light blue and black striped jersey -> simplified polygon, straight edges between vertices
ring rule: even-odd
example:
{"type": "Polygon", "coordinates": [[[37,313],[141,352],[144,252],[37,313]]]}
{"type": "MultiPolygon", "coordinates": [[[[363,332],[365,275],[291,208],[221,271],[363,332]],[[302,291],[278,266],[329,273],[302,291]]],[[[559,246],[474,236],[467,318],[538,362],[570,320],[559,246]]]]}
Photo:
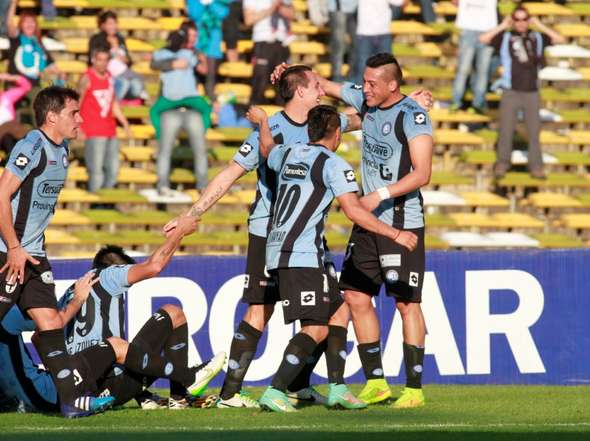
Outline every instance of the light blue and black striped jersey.
{"type": "MultiPolygon", "coordinates": [[[[128,273],[132,265],[114,265],[97,272],[100,280],[92,288],[88,298],[74,318],[67,325],[65,329],[66,347],[71,355],[98,344],[112,336],[125,338],[124,294],[129,290],[128,273]]],[[[71,286],[58,302],[58,307],[63,310],[74,296],[74,286],[71,286]]]]}
{"type": "Polygon", "coordinates": [[[57,412],[57,393],[55,385],[49,372],[39,368],[33,361],[21,335],[23,332],[32,331],[36,328],[33,321],[25,318],[17,306],[13,306],[7,313],[2,320],[0,328],[0,395],[3,399],[15,401],[15,405],[19,411],[57,412]]]}
{"type": "Polygon", "coordinates": [[[318,268],[324,266],[324,228],[329,208],[334,198],[346,193],[359,191],[352,167],[344,160],[322,145],[297,143],[297,144],[275,146],[268,157],[268,167],[277,173],[278,194],[273,213],[272,227],[267,239],[266,262],[268,269],[300,267],[313,267],[318,268]]]}
{"type": "MultiPolygon", "coordinates": [[[[21,180],[21,184],[18,190],[13,196],[11,203],[14,229],[22,246],[29,254],[37,256],[45,256],[44,243],[44,233],[54,213],[59,194],[64,185],[68,166],[68,142],[64,141],[61,145],[55,145],[41,130],[32,130],[13,147],[5,168],[21,180]]],[[[7,246],[0,236],[0,252],[6,252],[7,246]]]]}
{"type": "MultiPolygon", "coordinates": [[[[408,97],[387,108],[367,107],[361,86],[346,82],[342,87],[342,99],[361,113],[363,137],[361,170],[363,194],[367,194],[387,185],[397,182],[412,171],[412,165],[408,142],[420,135],[432,135],[432,126],[429,116],[415,101],[408,97]]],[[[424,227],[424,218],[422,198],[419,189],[404,195],[384,201],[372,212],[383,222],[394,227],[410,229],[424,227]]]]}
{"type": "MultiPolygon", "coordinates": [[[[260,153],[259,130],[255,129],[248,137],[240,147],[232,159],[247,171],[257,170],[258,181],[255,199],[250,208],[249,225],[249,233],[261,237],[266,237],[270,228],[272,209],[276,194],[276,177],[273,171],[268,168],[266,160],[260,153]]],[[[269,124],[275,144],[307,143],[309,139],[307,129],[307,123],[296,123],[283,111],[276,113],[269,118],[269,124]]],[[[348,123],[348,117],[344,114],[340,114],[341,130],[345,130],[348,123]]]]}

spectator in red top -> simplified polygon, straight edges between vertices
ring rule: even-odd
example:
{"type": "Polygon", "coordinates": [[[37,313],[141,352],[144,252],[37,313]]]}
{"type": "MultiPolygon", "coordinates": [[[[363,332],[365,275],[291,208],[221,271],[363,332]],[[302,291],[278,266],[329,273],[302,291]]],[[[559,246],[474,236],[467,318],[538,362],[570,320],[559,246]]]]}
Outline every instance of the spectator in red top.
{"type": "Polygon", "coordinates": [[[91,65],[85,74],[81,77],[79,85],[80,95],[80,114],[84,120],[81,127],[86,138],[85,145],[85,151],[86,165],[89,177],[88,185],[89,191],[94,192],[102,188],[112,188],[116,186],[119,163],[119,141],[116,135],[117,120],[124,128],[128,138],[129,136],[129,124],[122,112],[115,95],[113,79],[107,69],[110,56],[110,47],[104,46],[94,48],[91,57],[91,65]]]}

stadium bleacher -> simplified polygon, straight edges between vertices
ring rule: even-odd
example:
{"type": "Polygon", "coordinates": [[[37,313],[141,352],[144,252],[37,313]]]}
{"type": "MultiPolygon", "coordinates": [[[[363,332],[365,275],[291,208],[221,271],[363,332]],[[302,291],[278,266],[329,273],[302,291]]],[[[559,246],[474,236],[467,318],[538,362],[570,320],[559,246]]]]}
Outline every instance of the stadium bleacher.
{"type": "MultiPolygon", "coordinates": [[[[540,137],[549,179],[542,181],[533,179],[523,170],[509,173],[498,182],[494,182],[492,168],[495,158],[496,122],[498,95],[491,93],[487,96],[491,110],[485,115],[449,111],[448,107],[454,75],[458,37],[452,21],[457,10],[449,0],[436,3],[437,23],[426,24],[415,21],[420,10],[414,5],[406,6],[404,20],[391,23],[394,39],[393,52],[404,66],[405,92],[421,86],[431,89],[438,103],[430,113],[435,127],[435,155],[432,180],[424,192],[428,227],[427,247],[439,249],[456,248],[540,248],[590,246],[590,111],[590,37],[590,2],[568,2],[565,6],[547,2],[527,3],[530,13],[544,18],[568,38],[570,45],[547,50],[548,64],[556,69],[544,76],[541,92],[542,107],[548,110],[540,137]],[[566,71],[577,75],[559,77],[566,71]]],[[[91,194],[85,190],[87,175],[80,144],[75,145],[66,188],[61,194],[58,209],[46,238],[49,254],[53,256],[89,256],[102,244],[112,243],[147,252],[163,240],[159,229],[173,216],[186,209],[199,196],[194,187],[191,150],[181,145],[174,153],[171,181],[178,191],[175,197],[163,200],[153,191],[156,182],[155,163],[157,148],[147,106],[124,106],[123,110],[131,125],[131,139],[122,139],[121,164],[117,189],[91,194]],[[96,209],[96,205],[113,207],[96,209]]],[[[168,31],[177,29],[183,18],[184,0],[145,0],[141,2],[104,0],[55,0],[55,5],[64,15],[52,20],[42,20],[40,25],[65,47],[52,53],[62,71],[68,75],[68,83],[75,84],[86,68],[86,54],[89,36],[96,30],[96,12],[103,8],[115,8],[120,16],[119,25],[127,36],[127,44],[135,60],[134,69],[145,77],[149,94],[154,98],[158,91],[158,73],[149,69],[150,52],[163,46],[168,31]]],[[[225,252],[244,253],[247,242],[247,206],[253,199],[256,176],[249,174],[203,218],[199,234],[186,238],[182,251],[193,253],[225,252]]],[[[298,16],[292,28],[298,39],[290,45],[294,61],[312,64],[322,75],[329,75],[331,67],[327,59],[328,28],[313,26],[308,19],[306,1],[294,1],[298,16]]],[[[247,58],[252,48],[252,40],[241,40],[238,46],[241,61],[220,63],[217,93],[233,92],[238,102],[248,103],[252,68],[247,58]]],[[[241,128],[229,129],[210,128],[207,133],[211,177],[229,160],[249,130],[241,128]]],[[[346,246],[350,224],[335,206],[328,223],[328,240],[334,249],[341,251],[346,246]]],[[[359,136],[347,135],[339,151],[348,161],[359,165],[359,136]]],[[[526,163],[526,152],[516,150],[511,158],[515,167],[526,163]]],[[[37,0],[19,0],[19,7],[37,6],[37,0]]],[[[500,7],[505,14],[514,6],[513,2],[501,2],[500,7]]],[[[526,139],[517,137],[516,143],[526,146],[526,139]]],[[[272,97],[274,93],[269,85],[267,96],[272,97]]],[[[3,60],[0,71],[7,69],[3,60]]],[[[269,113],[277,108],[268,106],[269,113]]]]}

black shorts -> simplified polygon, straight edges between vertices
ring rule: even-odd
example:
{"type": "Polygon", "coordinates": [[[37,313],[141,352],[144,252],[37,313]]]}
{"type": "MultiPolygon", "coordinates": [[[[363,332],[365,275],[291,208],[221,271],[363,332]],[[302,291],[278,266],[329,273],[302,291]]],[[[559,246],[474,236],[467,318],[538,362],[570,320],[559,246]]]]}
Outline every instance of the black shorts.
{"type": "MultiPolygon", "coordinates": [[[[55,295],[55,287],[52,270],[49,262],[46,257],[34,256],[40,263],[38,265],[34,265],[27,261],[25,268],[25,273],[23,285],[17,283],[12,285],[7,284],[5,279],[7,271],[0,275],[0,309],[4,314],[14,304],[17,304],[20,310],[24,312],[32,308],[46,308],[57,309],[57,303],[55,295]]],[[[0,253],[0,269],[5,265],[7,257],[6,253],[0,253]]],[[[0,318],[4,315],[0,313],[0,318]]]]}
{"type": "Polygon", "coordinates": [[[386,295],[395,297],[399,301],[413,303],[420,303],[425,266],[424,228],[406,230],[417,234],[418,240],[416,249],[411,252],[401,245],[383,236],[368,231],[355,224],[352,231],[347,248],[339,283],[341,290],[352,290],[366,293],[372,296],[378,296],[382,283],[385,283],[386,295]]]}
{"type": "Polygon", "coordinates": [[[226,49],[233,49],[237,48],[237,44],[240,36],[240,27],[242,20],[242,1],[235,1],[229,4],[229,12],[227,16],[223,21],[222,27],[223,37],[226,44],[226,49]]]}
{"type": "Polygon", "coordinates": [[[247,254],[246,275],[242,302],[250,304],[274,304],[280,300],[276,282],[267,271],[265,258],[266,252],[266,238],[250,234],[247,254]]]}
{"type": "Polygon", "coordinates": [[[281,295],[285,324],[300,320],[302,326],[311,325],[327,325],[331,317],[344,302],[338,288],[336,279],[331,275],[331,271],[321,268],[280,268],[272,272],[277,278],[281,295]]]}

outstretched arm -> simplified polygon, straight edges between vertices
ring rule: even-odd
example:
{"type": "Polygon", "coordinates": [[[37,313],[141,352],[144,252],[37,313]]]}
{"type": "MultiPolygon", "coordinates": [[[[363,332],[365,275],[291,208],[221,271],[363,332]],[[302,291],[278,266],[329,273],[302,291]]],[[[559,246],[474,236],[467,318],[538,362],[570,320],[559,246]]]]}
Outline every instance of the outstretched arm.
{"type": "Polygon", "coordinates": [[[261,155],[265,158],[267,158],[272,148],[276,145],[273,138],[268,121],[268,117],[265,111],[261,108],[257,106],[250,106],[246,114],[248,120],[259,127],[259,146],[261,155]]]}

